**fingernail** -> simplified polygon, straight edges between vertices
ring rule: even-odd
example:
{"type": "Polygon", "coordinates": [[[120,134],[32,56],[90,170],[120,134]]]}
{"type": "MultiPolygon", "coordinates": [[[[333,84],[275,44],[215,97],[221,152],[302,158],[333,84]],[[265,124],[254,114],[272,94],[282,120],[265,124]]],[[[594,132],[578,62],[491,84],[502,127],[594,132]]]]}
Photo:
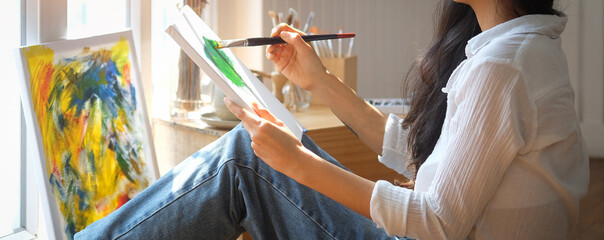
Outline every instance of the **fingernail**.
{"type": "Polygon", "coordinates": [[[223,100],[224,103],[228,103],[229,99],[226,97],[224,97],[223,100]]]}

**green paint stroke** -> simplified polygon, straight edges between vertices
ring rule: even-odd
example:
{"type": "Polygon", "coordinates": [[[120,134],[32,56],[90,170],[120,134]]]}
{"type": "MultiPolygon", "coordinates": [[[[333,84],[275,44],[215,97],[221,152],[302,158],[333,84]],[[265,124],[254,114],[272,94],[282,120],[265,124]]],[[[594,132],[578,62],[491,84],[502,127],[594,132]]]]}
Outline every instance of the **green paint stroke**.
{"type": "Polygon", "coordinates": [[[203,39],[205,44],[204,51],[207,57],[217,66],[220,71],[238,87],[247,87],[240,75],[236,71],[233,64],[232,60],[221,50],[215,48],[218,46],[218,42],[214,40],[208,39],[204,35],[203,39]]]}

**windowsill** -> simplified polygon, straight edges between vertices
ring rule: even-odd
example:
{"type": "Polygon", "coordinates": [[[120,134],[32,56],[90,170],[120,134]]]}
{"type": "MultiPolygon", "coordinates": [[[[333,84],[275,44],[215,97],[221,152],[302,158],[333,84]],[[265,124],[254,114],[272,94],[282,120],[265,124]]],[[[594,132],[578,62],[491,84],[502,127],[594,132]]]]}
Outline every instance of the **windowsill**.
{"type": "Polygon", "coordinates": [[[156,117],[153,118],[153,124],[158,124],[170,126],[175,128],[179,128],[183,130],[192,131],[203,134],[213,136],[219,137],[223,135],[229,131],[228,129],[222,129],[211,126],[206,123],[200,119],[196,119],[188,118],[186,119],[182,118],[178,118],[167,116],[156,117]]]}
{"type": "Polygon", "coordinates": [[[2,237],[0,237],[0,240],[27,240],[36,239],[36,237],[27,231],[23,229],[18,232],[2,237]]]}
{"type": "MultiPolygon", "coordinates": [[[[304,111],[292,113],[294,116],[308,131],[324,129],[328,129],[336,127],[340,127],[345,126],[331,111],[326,105],[310,105],[312,106],[304,111]]],[[[201,120],[201,118],[195,118],[191,117],[187,118],[178,118],[167,115],[153,116],[153,124],[160,124],[197,132],[203,134],[219,137],[223,135],[229,131],[229,129],[223,129],[214,127],[201,120]]]]}

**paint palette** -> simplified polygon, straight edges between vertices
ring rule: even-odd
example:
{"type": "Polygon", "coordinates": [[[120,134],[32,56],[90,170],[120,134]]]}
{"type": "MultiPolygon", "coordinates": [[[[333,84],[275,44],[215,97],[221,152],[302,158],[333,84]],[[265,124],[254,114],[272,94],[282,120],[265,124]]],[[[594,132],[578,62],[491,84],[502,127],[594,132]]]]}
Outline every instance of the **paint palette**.
{"type": "Polygon", "coordinates": [[[218,117],[214,112],[209,112],[201,114],[201,120],[203,121],[209,125],[217,128],[226,129],[231,129],[235,127],[236,125],[240,123],[240,121],[235,121],[223,120],[218,117]]]}

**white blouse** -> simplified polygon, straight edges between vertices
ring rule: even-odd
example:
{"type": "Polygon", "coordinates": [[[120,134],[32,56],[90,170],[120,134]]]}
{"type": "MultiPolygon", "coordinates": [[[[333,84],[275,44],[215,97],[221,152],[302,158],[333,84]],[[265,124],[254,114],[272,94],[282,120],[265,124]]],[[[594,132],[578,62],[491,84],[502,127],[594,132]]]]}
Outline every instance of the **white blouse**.
{"type": "MultiPolygon", "coordinates": [[[[579,199],[586,194],[589,178],[588,155],[584,145],[574,106],[574,94],[569,79],[566,59],[562,50],[559,36],[565,25],[567,18],[547,15],[528,15],[511,20],[486,31],[471,39],[466,46],[467,60],[463,61],[452,74],[442,94],[447,94],[447,109],[441,135],[432,153],[418,172],[414,191],[394,186],[386,181],[378,181],[373,191],[370,208],[373,221],[390,235],[405,236],[412,238],[433,239],[564,239],[577,221],[579,199]]],[[[409,178],[406,133],[400,126],[403,120],[391,114],[387,122],[382,155],[379,161],[409,178]]]]}

